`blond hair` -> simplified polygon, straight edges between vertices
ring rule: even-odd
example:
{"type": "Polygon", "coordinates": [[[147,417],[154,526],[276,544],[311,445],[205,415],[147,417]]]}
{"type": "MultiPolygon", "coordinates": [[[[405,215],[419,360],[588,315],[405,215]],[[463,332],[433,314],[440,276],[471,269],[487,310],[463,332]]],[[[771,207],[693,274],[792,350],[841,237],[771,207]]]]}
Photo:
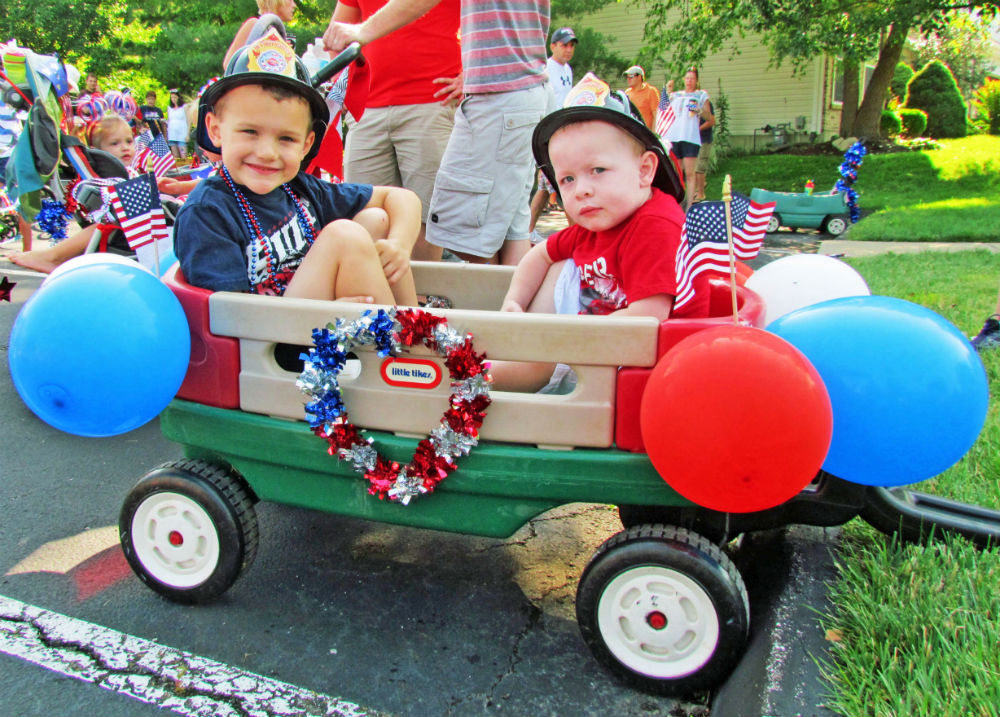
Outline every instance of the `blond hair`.
{"type": "Polygon", "coordinates": [[[115,129],[122,126],[131,133],[131,128],[126,120],[118,114],[110,114],[90,123],[87,128],[86,135],[87,144],[91,147],[99,149],[105,137],[115,129]]]}
{"type": "Polygon", "coordinates": [[[257,0],[257,5],[258,9],[261,14],[277,14],[277,9],[281,0],[257,0]]]}

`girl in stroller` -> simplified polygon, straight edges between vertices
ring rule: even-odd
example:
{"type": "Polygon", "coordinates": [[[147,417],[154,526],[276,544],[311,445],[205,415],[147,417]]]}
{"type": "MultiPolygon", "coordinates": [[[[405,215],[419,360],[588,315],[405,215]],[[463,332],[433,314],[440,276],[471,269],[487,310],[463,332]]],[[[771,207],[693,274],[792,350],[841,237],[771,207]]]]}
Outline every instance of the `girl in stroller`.
{"type": "MultiPolygon", "coordinates": [[[[44,273],[51,273],[57,266],[70,259],[86,252],[100,224],[95,223],[84,228],[54,246],[17,253],[10,256],[10,261],[23,267],[44,273]]],[[[119,115],[107,115],[91,123],[87,128],[86,137],[91,148],[101,150],[118,159],[125,168],[130,167],[135,155],[135,145],[132,130],[127,121],[119,115]]],[[[189,183],[175,180],[167,180],[172,186],[160,188],[172,194],[174,184],[185,193],[190,190],[189,183]]]]}

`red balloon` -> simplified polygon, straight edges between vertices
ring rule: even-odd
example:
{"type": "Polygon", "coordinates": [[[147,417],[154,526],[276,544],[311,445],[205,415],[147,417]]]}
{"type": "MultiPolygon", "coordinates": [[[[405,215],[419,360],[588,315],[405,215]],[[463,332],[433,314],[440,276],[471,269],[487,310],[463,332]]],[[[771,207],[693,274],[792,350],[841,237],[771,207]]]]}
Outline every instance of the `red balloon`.
{"type": "Polygon", "coordinates": [[[703,330],[682,340],[658,361],[644,390],[640,410],[640,425],[647,452],[656,470],[673,489],[697,505],[717,511],[740,513],[763,510],[781,504],[798,493],[814,478],[825,460],[832,436],[832,408],[825,384],[807,358],[787,341],[760,329],[732,325],[703,330]]]}

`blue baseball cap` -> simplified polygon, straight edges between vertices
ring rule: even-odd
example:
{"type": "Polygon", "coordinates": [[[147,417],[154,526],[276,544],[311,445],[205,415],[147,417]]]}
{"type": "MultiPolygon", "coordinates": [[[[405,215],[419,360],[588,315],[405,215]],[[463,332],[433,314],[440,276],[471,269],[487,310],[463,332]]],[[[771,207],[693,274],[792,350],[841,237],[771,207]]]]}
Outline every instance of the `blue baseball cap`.
{"type": "Polygon", "coordinates": [[[563,27],[556,30],[553,34],[551,40],[552,43],[559,42],[566,44],[579,41],[571,27],[563,27]]]}

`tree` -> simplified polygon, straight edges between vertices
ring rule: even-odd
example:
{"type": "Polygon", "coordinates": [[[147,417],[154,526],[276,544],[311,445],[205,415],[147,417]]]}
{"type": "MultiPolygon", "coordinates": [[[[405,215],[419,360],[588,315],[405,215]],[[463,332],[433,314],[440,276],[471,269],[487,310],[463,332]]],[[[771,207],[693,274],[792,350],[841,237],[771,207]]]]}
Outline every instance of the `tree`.
{"type": "Polygon", "coordinates": [[[933,60],[915,74],[908,84],[905,107],[923,110],[928,116],[926,130],[928,136],[935,138],[964,137],[967,133],[967,126],[966,122],[967,108],[963,100],[955,79],[948,67],[938,60],[933,60]]]}
{"type": "Polygon", "coordinates": [[[939,60],[951,70],[964,98],[968,101],[977,88],[983,84],[990,66],[991,45],[989,28],[979,15],[967,12],[950,13],[944,24],[938,29],[920,37],[912,42],[916,57],[915,65],[920,68],[933,60],[939,60]]]}
{"type": "Polygon", "coordinates": [[[892,78],[910,29],[919,27],[928,32],[941,27],[950,11],[960,7],[976,6],[981,16],[988,19],[996,16],[998,5],[994,0],[951,3],[947,0],[886,0],[877,4],[863,0],[650,0],[645,33],[647,51],[659,56],[668,51],[672,54],[664,62],[675,67],[700,63],[708,53],[720,51],[733,37],[759,32],[768,46],[775,66],[787,60],[797,69],[820,54],[843,58],[846,78],[842,135],[877,137],[882,110],[892,78]],[[854,81],[863,62],[876,55],[877,62],[862,100],[858,103],[861,91],[854,81]]]}
{"type": "Polygon", "coordinates": [[[914,74],[914,69],[905,63],[899,63],[894,71],[890,86],[890,95],[901,100],[905,97],[907,84],[914,74]]]}
{"type": "Polygon", "coordinates": [[[111,35],[115,29],[123,24],[126,13],[125,3],[120,0],[36,0],[4,0],[4,8],[0,22],[0,40],[16,39],[19,44],[41,54],[57,53],[66,61],[73,62],[89,54],[88,50],[99,45],[111,35]]]}

